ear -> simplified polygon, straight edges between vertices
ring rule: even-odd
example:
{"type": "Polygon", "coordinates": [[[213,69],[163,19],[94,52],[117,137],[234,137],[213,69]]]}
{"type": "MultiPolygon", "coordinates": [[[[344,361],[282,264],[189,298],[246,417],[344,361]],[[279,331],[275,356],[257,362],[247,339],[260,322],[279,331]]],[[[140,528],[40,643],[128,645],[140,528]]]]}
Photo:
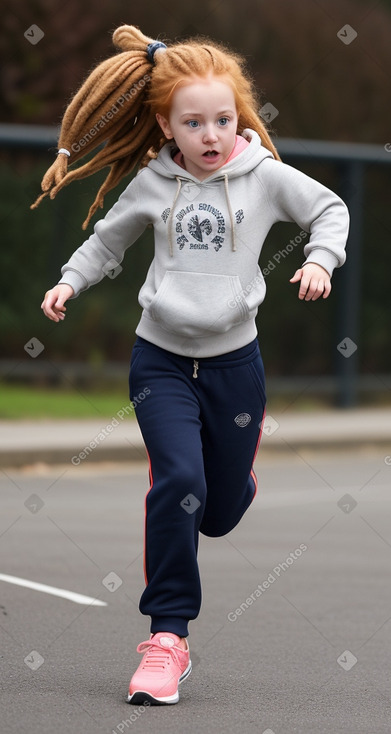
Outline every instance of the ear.
{"type": "Polygon", "coordinates": [[[168,120],[161,115],[160,113],[156,113],[156,119],[164,134],[167,139],[171,139],[174,137],[169,124],[168,120]]]}

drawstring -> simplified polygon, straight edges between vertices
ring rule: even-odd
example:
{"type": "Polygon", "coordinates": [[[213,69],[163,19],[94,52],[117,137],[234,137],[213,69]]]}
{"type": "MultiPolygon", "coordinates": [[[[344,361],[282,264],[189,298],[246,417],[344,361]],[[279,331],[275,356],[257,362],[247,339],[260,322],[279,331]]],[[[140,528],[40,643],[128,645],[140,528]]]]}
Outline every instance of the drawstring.
{"type": "Polygon", "coordinates": [[[227,205],[229,211],[231,227],[232,237],[232,251],[236,251],[235,225],[235,221],[233,213],[229,196],[228,183],[228,174],[224,174],[224,186],[226,195],[227,205]]]}
{"type": "Polygon", "coordinates": [[[177,185],[178,183],[176,192],[171,209],[168,222],[168,232],[169,248],[170,256],[173,257],[173,245],[172,226],[175,206],[180,193],[181,187],[181,178],[176,175],[177,185]]]}
{"type": "MultiPolygon", "coordinates": [[[[172,231],[175,206],[177,202],[181,189],[181,184],[182,182],[180,177],[176,175],[177,187],[167,224],[170,257],[173,257],[173,233],[172,231]]],[[[230,219],[232,236],[232,250],[236,252],[235,219],[229,196],[228,181],[228,174],[224,174],[224,186],[230,219]]]]}

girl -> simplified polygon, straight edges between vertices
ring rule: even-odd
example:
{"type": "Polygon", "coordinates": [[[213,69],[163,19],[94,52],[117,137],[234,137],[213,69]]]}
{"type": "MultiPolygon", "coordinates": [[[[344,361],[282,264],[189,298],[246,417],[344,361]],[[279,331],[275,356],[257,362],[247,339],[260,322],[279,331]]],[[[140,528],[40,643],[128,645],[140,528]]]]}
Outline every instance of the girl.
{"type": "Polygon", "coordinates": [[[136,413],[149,458],[150,488],[146,496],[144,569],[146,586],[140,600],[140,612],[151,617],[150,637],[136,648],[145,654],[129,685],[129,703],[175,704],[179,699],[178,686],[191,673],[187,623],[197,617],[202,603],[197,557],[199,534],[221,537],[235,527],[255,497],[258,483],[252,467],[258,449],[265,410],[264,374],[254,318],[266,292],[258,261],[265,237],[275,221],[295,222],[311,235],[304,249],[305,261],[289,282],[299,283],[299,298],[307,301],[329,296],[332,270],[344,263],[349,214],[342,200],[319,183],[282,162],[257,111],[260,107],[241,58],[215,42],[193,40],[168,46],[144,36],[137,28],[125,25],[114,31],[113,42],[122,52],[98,65],[71,102],[63,118],[57,158],[42,180],[43,193],[33,206],[49,193],[51,198],[68,182],[84,177],[110,165],[110,170],[89,212],[84,229],[107,192],[137,166],[139,171],[114,205],[64,267],[60,282],[46,293],[42,305],[45,315],[57,323],[65,318],[65,302],[97,282],[121,263],[125,252],[151,223],[154,229],[155,254],[138,299],[143,309],[132,354],[129,382],[131,399],[144,391],[145,399],[136,401],[136,413]],[[104,143],[85,164],[68,172],[66,167],[104,143]]]}

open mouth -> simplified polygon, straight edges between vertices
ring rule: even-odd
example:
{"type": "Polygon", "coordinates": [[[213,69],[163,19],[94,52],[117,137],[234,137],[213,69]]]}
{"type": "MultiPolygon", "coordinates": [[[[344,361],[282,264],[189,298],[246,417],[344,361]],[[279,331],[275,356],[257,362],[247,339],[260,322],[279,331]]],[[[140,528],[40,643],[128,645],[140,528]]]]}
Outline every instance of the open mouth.
{"type": "Polygon", "coordinates": [[[203,157],[212,159],[216,158],[219,154],[217,151],[213,150],[209,151],[206,151],[203,155],[203,157]]]}

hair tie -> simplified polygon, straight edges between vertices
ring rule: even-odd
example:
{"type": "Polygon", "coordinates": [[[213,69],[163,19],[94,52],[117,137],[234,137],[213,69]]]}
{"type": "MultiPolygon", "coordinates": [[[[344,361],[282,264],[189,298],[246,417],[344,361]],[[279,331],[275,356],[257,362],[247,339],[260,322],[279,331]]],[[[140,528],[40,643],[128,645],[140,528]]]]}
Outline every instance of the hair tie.
{"type": "Polygon", "coordinates": [[[71,154],[67,149],[63,148],[59,148],[57,152],[57,155],[61,153],[65,153],[69,158],[71,154]]]}
{"type": "Polygon", "coordinates": [[[160,48],[165,49],[168,47],[163,42],[157,41],[155,41],[147,45],[147,56],[149,61],[153,64],[155,63],[154,58],[155,52],[160,48]]]}

